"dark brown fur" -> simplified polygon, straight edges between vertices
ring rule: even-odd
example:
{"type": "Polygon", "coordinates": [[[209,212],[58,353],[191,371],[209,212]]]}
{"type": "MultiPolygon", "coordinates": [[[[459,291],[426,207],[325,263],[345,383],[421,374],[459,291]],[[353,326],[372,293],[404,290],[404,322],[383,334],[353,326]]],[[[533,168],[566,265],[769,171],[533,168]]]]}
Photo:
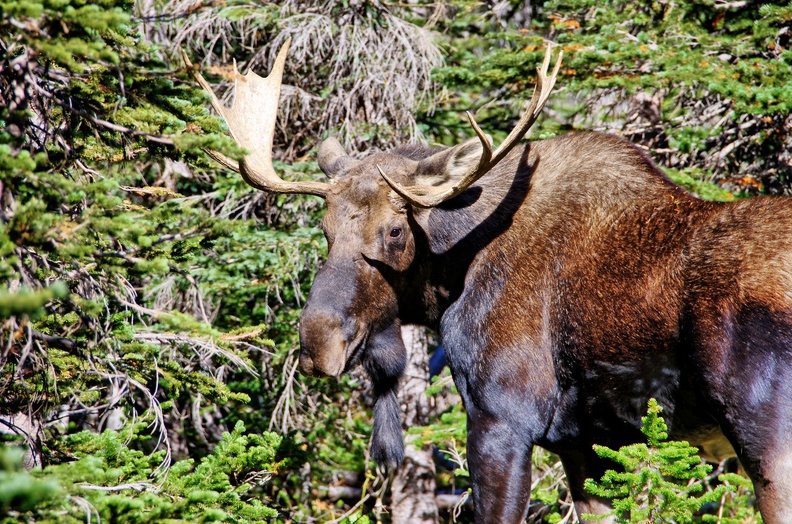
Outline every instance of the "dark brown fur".
{"type": "Polygon", "coordinates": [[[617,446],[641,440],[640,423],[650,397],[662,404],[673,438],[689,440],[714,457],[735,450],[755,484],[765,523],[792,522],[792,221],[792,200],[768,197],[726,204],[701,201],[669,182],[638,149],[620,139],[602,134],[578,134],[536,143],[514,151],[462,195],[433,209],[413,209],[396,196],[378,174],[377,165],[405,184],[430,179],[452,150],[431,153],[417,148],[339,163],[324,223],[330,247],[328,260],[318,275],[301,320],[302,368],[307,373],[339,374],[361,356],[378,389],[373,449],[380,463],[397,463],[402,455],[395,390],[404,362],[399,323],[420,323],[438,329],[468,415],[469,457],[477,522],[521,522],[528,507],[531,447],[538,444],[561,456],[578,510],[598,512],[605,506],[582,491],[585,477],[598,477],[607,466],[591,452],[592,443],[617,446]]]}

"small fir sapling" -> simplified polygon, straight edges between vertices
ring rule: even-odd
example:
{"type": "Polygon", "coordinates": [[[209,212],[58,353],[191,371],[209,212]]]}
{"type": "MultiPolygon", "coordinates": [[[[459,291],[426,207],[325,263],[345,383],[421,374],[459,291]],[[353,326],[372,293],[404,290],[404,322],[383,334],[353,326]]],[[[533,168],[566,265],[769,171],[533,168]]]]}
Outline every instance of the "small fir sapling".
{"type": "MultiPolygon", "coordinates": [[[[615,516],[618,523],[660,524],[665,523],[691,523],[705,504],[717,503],[721,507],[721,500],[736,487],[744,486],[746,480],[738,475],[728,474],[719,476],[721,484],[704,494],[705,481],[713,469],[697,455],[698,449],[683,441],[668,441],[668,428],[660,414],[663,409],[654,398],[649,400],[647,416],[642,418],[643,424],[641,430],[648,442],[624,446],[616,450],[603,446],[595,445],[594,450],[601,457],[610,459],[622,466],[619,470],[608,470],[599,481],[587,479],[585,485],[586,490],[595,495],[610,499],[614,510],[607,514],[599,516],[587,515],[582,517],[595,520],[615,516]]],[[[722,510],[720,516],[704,515],[700,521],[737,522],[722,515],[722,510]]]]}

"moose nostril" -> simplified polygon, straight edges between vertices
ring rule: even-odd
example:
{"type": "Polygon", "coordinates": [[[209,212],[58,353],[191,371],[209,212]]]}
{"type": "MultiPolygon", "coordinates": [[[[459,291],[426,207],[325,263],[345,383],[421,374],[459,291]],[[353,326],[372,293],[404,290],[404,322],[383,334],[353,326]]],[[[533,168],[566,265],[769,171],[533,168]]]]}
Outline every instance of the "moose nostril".
{"type": "Polygon", "coordinates": [[[300,371],[303,375],[310,376],[314,376],[314,365],[313,360],[310,356],[306,351],[301,351],[299,358],[299,365],[300,371]]]}

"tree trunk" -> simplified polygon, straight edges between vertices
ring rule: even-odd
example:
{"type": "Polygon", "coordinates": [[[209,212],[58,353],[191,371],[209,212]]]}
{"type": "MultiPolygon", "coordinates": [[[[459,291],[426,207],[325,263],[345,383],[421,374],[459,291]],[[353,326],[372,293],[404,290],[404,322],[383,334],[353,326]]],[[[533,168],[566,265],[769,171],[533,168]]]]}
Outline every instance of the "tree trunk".
{"type": "Polygon", "coordinates": [[[0,433],[13,434],[24,438],[27,451],[23,458],[23,467],[26,469],[31,469],[35,467],[43,467],[41,454],[43,438],[43,429],[40,419],[21,412],[8,416],[4,416],[0,423],[0,433]]]}
{"type": "MultiPolygon", "coordinates": [[[[435,495],[435,467],[431,450],[426,447],[419,449],[412,445],[408,436],[405,441],[405,455],[403,463],[397,472],[393,481],[391,510],[393,524],[434,524],[438,522],[438,510],[435,495]]],[[[403,412],[403,428],[427,424],[430,405],[426,392],[429,382],[426,329],[416,326],[402,326],[402,335],[407,351],[408,363],[399,394],[403,412]]]]}

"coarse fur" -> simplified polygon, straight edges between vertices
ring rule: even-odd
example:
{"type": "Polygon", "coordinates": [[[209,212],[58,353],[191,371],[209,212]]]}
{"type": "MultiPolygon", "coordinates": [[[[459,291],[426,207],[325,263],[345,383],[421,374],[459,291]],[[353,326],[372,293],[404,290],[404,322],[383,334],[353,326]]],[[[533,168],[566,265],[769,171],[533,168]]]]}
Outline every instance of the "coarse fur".
{"type": "Polygon", "coordinates": [[[599,477],[609,465],[592,453],[593,443],[615,447],[643,440],[640,420],[651,397],[664,407],[671,438],[688,440],[712,460],[736,452],[755,486],[765,523],[789,523],[792,513],[792,302],[792,199],[765,197],[731,203],[705,202],[672,184],[638,148],[612,135],[572,134],[519,147],[464,193],[432,209],[411,207],[386,185],[376,166],[406,186],[442,185],[469,160],[455,148],[438,151],[416,146],[355,160],[326,147],[319,165],[333,178],[323,225],[329,244],[328,260],[317,275],[301,319],[301,369],[308,374],[338,375],[361,359],[375,384],[376,403],[372,453],[379,463],[395,465],[403,454],[396,388],[406,360],[398,326],[413,322],[438,329],[468,417],[468,455],[477,522],[523,522],[529,501],[532,447],[538,445],[560,455],[578,512],[606,512],[608,505],[583,491],[584,478],[599,477]]]}

